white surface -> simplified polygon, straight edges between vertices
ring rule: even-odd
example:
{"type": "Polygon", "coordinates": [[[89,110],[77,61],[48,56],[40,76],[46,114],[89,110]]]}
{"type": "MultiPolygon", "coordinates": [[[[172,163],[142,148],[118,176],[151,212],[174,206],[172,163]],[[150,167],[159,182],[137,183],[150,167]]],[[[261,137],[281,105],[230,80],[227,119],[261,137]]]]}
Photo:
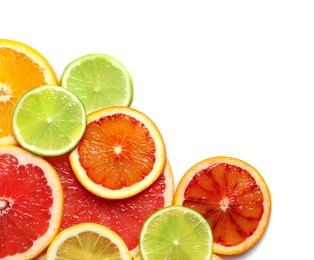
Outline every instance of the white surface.
{"type": "Polygon", "coordinates": [[[156,123],[163,135],[177,183],[186,170],[199,161],[211,156],[226,155],[240,158],[253,165],[264,177],[271,191],[273,203],[271,221],[264,237],[252,250],[240,256],[222,258],[227,259],[300,259],[301,250],[312,248],[313,218],[312,208],[313,190],[313,161],[314,133],[313,120],[314,104],[313,100],[314,70],[314,5],[309,1],[94,1],[10,1],[1,2],[0,37],[21,41],[40,51],[49,60],[59,77],[67,64],[74,59],[89,53],[107,53],[119,59],[131,73],[134,84],[134,100],[132,106],[147,114],[156,123]]]}

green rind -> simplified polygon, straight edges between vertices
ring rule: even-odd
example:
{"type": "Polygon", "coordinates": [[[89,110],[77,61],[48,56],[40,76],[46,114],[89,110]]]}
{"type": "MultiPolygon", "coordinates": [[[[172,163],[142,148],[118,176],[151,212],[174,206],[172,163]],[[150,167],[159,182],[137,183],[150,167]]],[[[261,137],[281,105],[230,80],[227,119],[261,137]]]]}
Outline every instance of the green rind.
{"type": "Polygon", "coordinates": [[[68,64],[61,75],[60,85],[77,95],[83,103],[86,109],[87,114],[106,107],[119,105],[124,106],[131,106],[133,99],[133,82],[130,74],[121,62],[113,57],[106,54],[88,54],[77,59],[68,64]]]}
{"type": "Polygon", "coordinates": [[[140,243],[139,243],[141,255],[143,259],[155,260],[164,259],[199,259],[210,260],[212,255],[213,239],[212,231],[206,219],[200,214],[194,210],[183,206],[173,205],[157,211],[150,216],[145,222],[142,228],[140,236],[140,243]]]}
{"type": "Polygon", "coordinates": [[[35,88],[27,92],[21,97],[16,106],[13,114],[12,123],[14,135],[18,143],[24,148],[36,154],[44,156],[56,156],[64,154],[68,152],[74,148],[85,132],[87,122],[85,109],[81,101],[71,92],[59,86],[46,85],[35,88]]]}

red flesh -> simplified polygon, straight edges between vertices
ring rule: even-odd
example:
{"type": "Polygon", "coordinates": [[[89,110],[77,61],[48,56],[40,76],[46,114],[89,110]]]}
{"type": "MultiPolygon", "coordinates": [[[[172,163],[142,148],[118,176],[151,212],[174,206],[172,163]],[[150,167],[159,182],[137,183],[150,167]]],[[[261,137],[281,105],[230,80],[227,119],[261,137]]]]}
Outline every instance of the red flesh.
{"type": "Polygon", "coordinates": [[[213,230],[214,241],[225,246],[232,246],[237,245],[244,241],[247,237],[251,236],[257,228],[263,214],[263,196],[259,187],[255,182],[254,178],[246,171],[235,166],[223,163],[214,165],[202,170],[194,176],[186,189],[184,196],[185,199],[183,205],[193,208],[202,214],[208,221],[213,230]]]}

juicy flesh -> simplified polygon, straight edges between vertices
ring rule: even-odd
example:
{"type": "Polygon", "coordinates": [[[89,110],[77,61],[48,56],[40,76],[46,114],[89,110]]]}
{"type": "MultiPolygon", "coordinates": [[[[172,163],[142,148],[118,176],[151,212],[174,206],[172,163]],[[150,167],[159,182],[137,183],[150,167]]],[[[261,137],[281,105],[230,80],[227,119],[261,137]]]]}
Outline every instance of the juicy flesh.
{"type": "Polygon", "coordinates": [[[211,249],[212,243],[210,231],[208,229],[207,225],[198,217],[188,212],[174,208],[163,212],[163,214],[157,215],[154,216],[146,227],[141,246],[142,246],[142,251],[145,252],[145,259],[180,259],[190,260],[199,259],[209,259],[209,255],[211,255],[212,247],[211,249]]]}
{"type": "Polygon", "coordinates": [[[0,242],[0,259],[6,256],[24,252],[31,248],[34,240],[46,233],[49,226],[49,221],[51,217],[50,210],[53,203],[51,188],[47,185],[47,181],[41,168],[31,164],[24,165],[20,165],[16,157],[8,154],[1,154],[0,157],[0,242]]]}
{"type": "Polygon", "coordinates": [[[11,128],[11,123],[14,107],[18,100],[24,93],[32,88],[42,85],[46,83],[44,76],[43,69],[26,55],[9,48],[0,48],[0,115],[1,113],[0,122],[0,138],[13,135],[13,132],[11,128]]]}
{"type": "Polygon", "coordinates": [[[62,243],[58,249],[55,260],[73,259],[80,260],[93,260],[116,259],[120,259],[121,257],[119,249],[112,241],[107,238],[102,236],[97,233],[89,231],[85,231],[78,234],[78,235],[70,237],[62,243]]]}
{"type": "Polygon", "coordinates": [[[252,176],[246,171],[238,167],[229,164],[221,163],[202,170],[196,174],[186,189],[184,196],[185,200],[183,205],[193,208],[203,215],[208,221],[213,231],[214,242],[226,246],[234,246],[240,244],[253,234],[257,228],[264,212],[263,199],[263,195],[259,187],[252,176]]]}
{"type": "Polygon", "coordinates": [[[130,250],[134,249],[138,244],[140,232],[144,221],[155,211],[163,207],[165,202],[164,197],[164,193],[166,186],[164,173],[149,187],[142,192],[136,195],[126,199],[116,200],[112,200],[104,199],[93,194],[86,190],[78,181],[73,172],[67,155],[56,157],[45,158],[57,171],[63,186],[64,192],[64,213],[61,226],[61,230],[76,224],[84,222],[92,222],[104,225],[119,234],[125,242],[130,250]]]}
{"type": "Polygon", "coordinates": [[[112,115],[101,118],[88,124],[85,134],[79,144],[78,151],[80,158],[80,162],[90,179],[96,183],[113,190],[119,189],[130,186],[143,180],[152,170],[155,162],[155,144],[147,128],[141,122],[130,116],[121,114],[112,115]]]}

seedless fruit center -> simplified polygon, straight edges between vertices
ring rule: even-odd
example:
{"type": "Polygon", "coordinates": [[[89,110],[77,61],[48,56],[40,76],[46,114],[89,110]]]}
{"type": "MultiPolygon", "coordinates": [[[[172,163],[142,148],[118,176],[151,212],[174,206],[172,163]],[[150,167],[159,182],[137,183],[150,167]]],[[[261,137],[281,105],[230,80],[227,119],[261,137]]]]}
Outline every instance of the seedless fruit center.
{"type": "Polygon", "coordinates": [[[220,202],[220,209],[225,212],[229,207],[229,203],[230,203],[229,199],[227,197],[223,198],[220,202]]]}
{"type": "Polygon", "coordinates": [[[118,155],[121,153],[122,149],[122,147],[120,146],[115,146],[114,148],[114,152],[118,155]]]}
{"type": "Polygon", "coordinates": [[[11,207],[12,205],[12,201],[11,201],[7,199],[1,198],[0,201],[0,216],[8,212],[8,211],[11,207]]]}
{"type": "Polygon", "coordinates": [[[7,85],[0,83],[0,102],[5,102],[9,100],[11,96],[12,92],[12,91],[7,85]]]}

